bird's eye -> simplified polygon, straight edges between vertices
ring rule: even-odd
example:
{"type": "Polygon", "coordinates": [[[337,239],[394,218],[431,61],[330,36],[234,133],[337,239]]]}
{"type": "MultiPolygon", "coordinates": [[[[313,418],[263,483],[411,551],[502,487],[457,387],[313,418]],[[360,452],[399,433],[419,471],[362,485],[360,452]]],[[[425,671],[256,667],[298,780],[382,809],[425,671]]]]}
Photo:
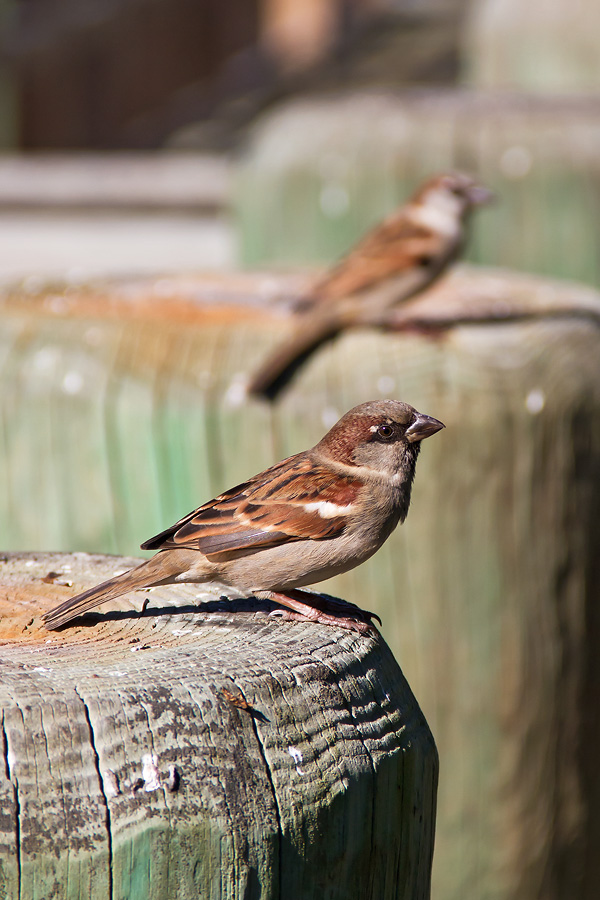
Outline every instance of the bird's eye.
{"type": "Polygon", "coordinates": [[[388,424],[381,424],[377,429],[378,436],[384,440],[388,440],[392,438],[394,433],[394,430],[392,426],[388,424]]]}

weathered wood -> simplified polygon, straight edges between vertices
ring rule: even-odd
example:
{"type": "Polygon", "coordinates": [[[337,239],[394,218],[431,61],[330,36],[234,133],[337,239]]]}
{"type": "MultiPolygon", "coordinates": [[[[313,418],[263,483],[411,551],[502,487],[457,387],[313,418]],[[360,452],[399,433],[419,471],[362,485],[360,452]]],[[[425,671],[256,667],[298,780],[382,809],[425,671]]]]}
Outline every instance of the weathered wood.
{"type": "Polygon", "coordinates": [[[38,615],[76,590],[129,566],[133,560],[80,554],[4,555],[0,564],[0,894],[5,900],[86,897],[102,900],[268,898],[374,898],[428,898],[433,841],[437,760],[433,739],[407,683],[382,639],[270,617],[268,603],[221,599],[219,588],[186,586],[142,592],[122,598],[63,633],[47,633],[38,615]]]}

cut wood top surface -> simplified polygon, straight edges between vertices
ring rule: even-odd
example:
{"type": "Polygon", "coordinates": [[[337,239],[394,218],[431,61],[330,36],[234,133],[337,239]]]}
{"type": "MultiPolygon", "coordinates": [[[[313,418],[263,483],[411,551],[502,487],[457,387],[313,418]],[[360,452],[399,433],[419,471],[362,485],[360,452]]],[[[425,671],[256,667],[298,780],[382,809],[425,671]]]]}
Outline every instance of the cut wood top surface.
{"type": "MultiPolygon", "coordinates": [[[[240,271],[233,273],[205,272],[67,281],[32,277],[0,286],[0,315],[29,314],[57,319],[88,318],[123,320],[163,321],[174,327],[194,324],[221,323],[227,325],[249,322],[263,327],[271,321],[276,328],[289,328],[292,302],[312,285],[319,275],[317,270],[280,272],[240,271]]],[[[593,287],[573,282],[547,279],[531,274],[457,264],[447,276],[423,293],[391,310],[388,319],[379,324],[400,330],[447,328],[469,324],[500,324],[533,319],[582,319],[600,324],[600,295],[593,287]]]]}
{"type": "MultiPolygon", "coordinates": [[[[282,641],[287,656],[296,637],[303,646],[313,627],[280,621],[272,612],[282,608],[273,603],[244,595],[217,584],[185,584],[134,591],[106,604],[60,631],[46,631],[40,615],[85,587],[98,583],[139,563],[140,559],[84,553],[7,553],[0,556],[0,646],[4,662],[21,654],[41,653],[61,659],[85,662],[84,649],[88,659],[93,655],[111,663],[138,650],[164,650],[172,653],[187,645],[204,648],[222,646],[225,654],[232,652],[237,660],[244,644],[251,646],[254,657],[259,653],[256,641],[260,636],[272,650],[282,641]]],[[[343,629],[316,628],[318,633],[308,637],[307,650],[325,644],[353,646],[358,635],[343,629]]],[[[381,640],[375,632],[364,640],[369,647],[381,640]]]]}
{"type": "Polygon", "coordinates": [[[397,665],[377,631],[367,637],[339,628],[284,621],[270,614],[276,604],[230,593],[228,599],[219,585],[178,585],[133,592],[107,604],[59,632],[46,632],[40,614],[83,587],[102,580],[135,564],[134,559],[86,554],[3,554],[0,564],[0,700],[4,707],[68,699],[75,694],[102,704],[126,691],[151,699],[166,710],[181,684],[188,681],[208,696],[217,697],[228,707],[248,703],[264,723],[271,719],[269,704],[281,702],[270,694],[276,682],[301,684],[306,700],[315,704],[309,716],[321,717],[330,697],[323,690],[323,680],[336,684],[347,676],[358,687],[354,702],[365,705],[361,715],[377,746],[386,752],[397,746],[403,726],[400,710],[407,705],[393,692],[399,689],[409,700],[421,727],[427,728],[397,665]],[[377,668],[380,696],[363,690],[377,668]]]}

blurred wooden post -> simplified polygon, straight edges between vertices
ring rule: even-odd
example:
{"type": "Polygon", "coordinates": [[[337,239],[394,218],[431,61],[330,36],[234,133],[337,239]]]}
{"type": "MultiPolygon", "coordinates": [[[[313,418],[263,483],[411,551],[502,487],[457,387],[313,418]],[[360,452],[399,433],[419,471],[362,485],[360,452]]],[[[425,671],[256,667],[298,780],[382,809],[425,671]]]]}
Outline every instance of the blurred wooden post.
{"type": "MultiPolygon", "coordinates": [[[[593,200],[599,183],[597,136],[600,119],[600,100],[596,93],[554,97],[497,91],[434,89],[430,90],[368,91],[296,99],[267,111],[255,125],[240,165],[233,198],[240,230],[239,247],[240,257],[252,267],[334,260],[376,222],[406,199],[420,181],[443,169],[464,169],[480,177],[498,195],[498,202],[476,214],[466,257],[473,262],[600,284],[600,264],[597,249],[597,215],[593,200]]],[[[494,38],[510,54],[514,45],[494,38]]]]}
{"type": "Polygon", "coordinates": [[[277,620],[259,601],[223,601],[217,588],[187,586],[141,592],[107,605],[100,614],[58,634],[44,631],[39,614],[82,587],[130,565],[132,560],[76,554],[5,555],[0,565],[0,701],[2,728],[0,732],[0,897],[36,900],[84,896],[100,900],[295,898],[355,898],[425,900],[429,897],[438,758],[432,736],[408,686],[383,640],[334,629],[277,620]]]}
{"type": "Polygon", "coordinates": [[[576,16],[569,0],[531,0],[526,5],[514,0],[482,0],[473,5],[465,23],[466,34],[464,59],[465,77],[472,84],[494,90],[507,88],[553,96],[577,92],[595,94],[600,84],[600,70],[596,39],[600,25],[600,10],[595,0],[579,0],[576,16]]]}

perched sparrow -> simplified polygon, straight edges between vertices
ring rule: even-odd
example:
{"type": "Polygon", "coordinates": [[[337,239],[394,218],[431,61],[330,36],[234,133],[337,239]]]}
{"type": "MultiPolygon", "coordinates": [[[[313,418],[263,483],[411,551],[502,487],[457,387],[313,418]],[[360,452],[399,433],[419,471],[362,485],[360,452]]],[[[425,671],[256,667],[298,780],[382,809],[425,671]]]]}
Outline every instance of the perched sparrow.
{"type": "Polygon", "coordinates": [[[43,616],[46,627],[52,630],[100,604],[132,590],[165,584],[212,581],[267,597],[294,611],[297,617],[364,631],[369,627],[363,616],[355,619],[325,613],[314,605],[319,597],[294,589],[318,582],[351,569],[372,556],[407,514],[420,441],[444,427],[442,423],[399,401],[385,400],[365,403],[347,412],[315,447],[288,458],[201,506],[165,531],[140,546],[161,552],[134,568],[66,601],[43,616]]]}
{"type": "Polygon", "coordinates": [[[428,287],[460,253],[465,239],[465,223],[471,210],[491,200],[491,193],[468,176],[460,173],[440,174],[429,180],[400,208],[369,233],[297,303],[298,317],[291,337],[282,343],[252,377],[248,387],[249,393],[273,399],[291,378],[296,370],[316,348],[349,326],[380,324],[388,309],[428,287]]]}

